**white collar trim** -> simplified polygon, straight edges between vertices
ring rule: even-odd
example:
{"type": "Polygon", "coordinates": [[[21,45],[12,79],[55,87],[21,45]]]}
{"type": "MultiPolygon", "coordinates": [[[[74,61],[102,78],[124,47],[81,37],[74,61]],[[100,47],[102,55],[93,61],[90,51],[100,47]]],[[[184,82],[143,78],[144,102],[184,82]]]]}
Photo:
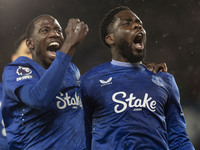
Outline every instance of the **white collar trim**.
{"type": "Polygon", "coordinates": [[[125,62],[117,61],[112,59],[111,64],[114,65],[125,67],[130,67],[137,66],[143,63],[141,62],[135,63],[125,62]]]}

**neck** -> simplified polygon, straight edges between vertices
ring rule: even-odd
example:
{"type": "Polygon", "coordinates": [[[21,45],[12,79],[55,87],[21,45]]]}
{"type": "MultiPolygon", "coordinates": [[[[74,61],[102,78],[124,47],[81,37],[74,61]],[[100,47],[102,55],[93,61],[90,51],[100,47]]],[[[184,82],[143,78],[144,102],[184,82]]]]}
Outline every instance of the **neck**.
{"type": "Polygon", "coordinates": [[[112,56],[112,60],[123,62],[132,63],[139,63],[143,62],[138,60],[138,62],[134,61],[136,62],[132,62],[130,61],[119,53],[117,53],[119,52],[114,49],[111,49],[112,56]]]}
{"type": "Polygon", "coordinates": [[[48,69],[50,65],[48,65],[41,61],[37,59],[33,59],[35,58],[32,59],[44,68],[44,69],[48,69]]]}
{"type": "Polygon", "coordinates": [[[112,48],[111,47],[112,59],[114,60],[122,62],[130,62],[120,54],[115,52],[117,51],[116,50],[112,48]]]}

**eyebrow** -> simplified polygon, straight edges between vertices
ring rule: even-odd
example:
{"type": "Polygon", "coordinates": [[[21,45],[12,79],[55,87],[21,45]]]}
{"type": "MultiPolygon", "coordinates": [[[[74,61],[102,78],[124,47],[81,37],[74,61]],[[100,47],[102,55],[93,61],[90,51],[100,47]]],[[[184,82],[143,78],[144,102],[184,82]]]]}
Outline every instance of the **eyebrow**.
{"type": "Polygon", "coordinates": [[[141,20],[137,18],[133,19],[134,18],[124,18],[121,20],[128,21],[133,21],[137,23],[143,24],[141,20]]]}
{"type": "Polygon", "coordinates": [[[136,18],[135,21],[137,23],[141,23],[139,24],[143,25],[143,23],[140,19],[136,18]]]}
{"type": "Polygon", "coordinates": [[[40,31],[45,28],[51,28],[47,26],[44,26],[39,28],[38,27],[39,31],[40,31]]]}

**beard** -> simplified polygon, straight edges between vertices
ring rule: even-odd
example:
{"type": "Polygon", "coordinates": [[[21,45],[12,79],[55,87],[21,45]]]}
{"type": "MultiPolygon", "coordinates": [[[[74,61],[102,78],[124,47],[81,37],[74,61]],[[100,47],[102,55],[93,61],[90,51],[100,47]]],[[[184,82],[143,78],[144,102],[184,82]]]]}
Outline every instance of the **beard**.
{"type": "Polygon", "coordinates": [[[125,41],[123,41],[119,46],[119,53],[131,63],[137,63],[141,61],[142,61],[146,54],[145,52],[147,51],[145,49],[141,50],[143,51],[137,54],[134,54],[132,51],[132,46],[125,41]]]}

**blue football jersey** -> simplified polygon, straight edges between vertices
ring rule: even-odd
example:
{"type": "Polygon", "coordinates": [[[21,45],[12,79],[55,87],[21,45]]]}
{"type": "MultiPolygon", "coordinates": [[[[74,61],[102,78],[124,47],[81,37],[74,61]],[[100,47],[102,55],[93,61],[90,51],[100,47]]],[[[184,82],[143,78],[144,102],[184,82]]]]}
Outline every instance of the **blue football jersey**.
{"type": "Polygon", "coordinates": [[[114,61],[97,66],[82,76],[81,81],[81,86],[83,94],[83,105],[85,110],[87,123],[86,122],[87,131],[91,131],[91,135],[87,135],[88,139],[91,138],[91,149],[94,150],[161,150],[178,149],[191,150],[193,147],[186,133],[186,125],[179,98],[179,92],[173,76],[168,73],[161,72],[155,74],[147,69],[141,64],[133,64],[114,61]]]}
{"type": "Polygon", "coordinates": [[[86,148],[85,140],[86,140],[85,134],[84,115],[81,98],[80,85],[80,73],[76,66],[70,62],[71,57],[68,56],[61,52],[57,51],[57,56],[51,66],[46,70],[34,61],[25,57],[20,57],[15,61],[7,65],[4,70],[3,76],[4,96],[2,106],[5,125],[10,149],[15,150],[19,149],[28,150],[82,150],[86,148]]]}
{"type": "Polygon", "coordinates": [[[2,113],[1,115],[2,112],[1,110],[2,100],[2,94],[3,90],[2,87],[2,83],[0,83],[0,150],[8,150],[8,145],[6,136],[6,132],[4,122],[2,117],[2,113]]]}

